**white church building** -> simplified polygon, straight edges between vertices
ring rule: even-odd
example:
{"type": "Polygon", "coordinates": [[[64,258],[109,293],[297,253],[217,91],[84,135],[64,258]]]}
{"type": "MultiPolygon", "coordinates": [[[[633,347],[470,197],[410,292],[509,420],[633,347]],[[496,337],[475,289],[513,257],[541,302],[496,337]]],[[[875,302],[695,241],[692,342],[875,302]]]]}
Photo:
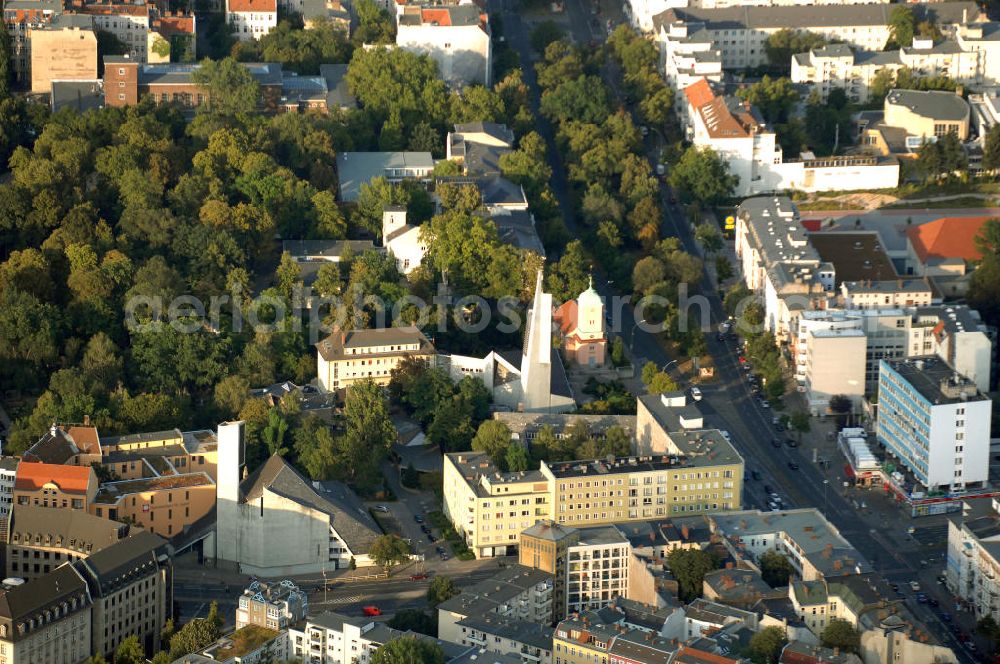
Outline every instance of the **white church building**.
{"type": "Polygon", "coordinates": [[[218,428],[218,452],[215,551],[218,562],[236,564],[242,573],[270,577],[315,573],[349,567],[352,558],[358,567],[373,565],[368,555],[371,545],[383,532],[350,489],[341,484],[310,482],[281,457],[275,454],[248,476],[244,476],[245,422],[221,423],[218,428]]]}
{"type": "Polygon", "coordinates": [[[494,350],[483,358],[457,355],[438,355],[438,361],[447,367],[453,380],[458,380],[471,374],[483,381],[492,394],[494,404],[518,412],[543,412],[556,413],[572,411],[576,406],[560,356],[552,347],[553,325],[553,302],[551,294],[543,292],[543,271],[538,271],[535,294],[526,325],[524,346],[520,358],[494,350]]]}

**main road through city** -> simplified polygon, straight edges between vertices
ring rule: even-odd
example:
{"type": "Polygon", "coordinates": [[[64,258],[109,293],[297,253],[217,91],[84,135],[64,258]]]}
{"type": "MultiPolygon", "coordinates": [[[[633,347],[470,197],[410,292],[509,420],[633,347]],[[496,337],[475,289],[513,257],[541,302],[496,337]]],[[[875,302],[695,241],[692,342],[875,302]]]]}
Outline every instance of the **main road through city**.
{"type": "MultiPolygon", "coordinates": [[[[920,569],[917,550],[904,550],[884,534],[890,525],[885,516],[861,514],[833,483],[837,478],[825,478],[809,454],[809,459],[797,448],[772,446],[776,433],[771,423],[772,415],[750,392],[732,341],[719,341],[713,331],[726,318],[720,297],[705,271],[699,284],[688,289],[707,298],[710,322],[706,337],[716,372],[713,384],[702,387],[704,397],[698,404],[708,425],[729,431],[739,452],[745,457],[748,472],[757,471],[762,480],[747,482],[743,500],[746,508],[763,508],[766,502],[765,485],[784,498],[786,506],[816,506],[865,557],[878,570],[891,580],[900,581],[915,578],[920,569]],[[797,464],[798,470],[791,469],[789,463],[797,464]]],[[[536,58],[529,41],[530,28],[516,11],[505,11],[510,0],[491,0],[491,11],[503,13],[504,34],[508,44],[520,57],[525,82],[531,89],[533,110],[538,121],[536,129],[547,140],[549,161],[553,171],[552,186],[570,233],[577,232],[563,165],[557,154],[552,126],[538,113],[539,90],[533,64],[536,58]]],[[[619,312],[613,312],[612,326],[628,343],[637,362],[650,361],[667,368],[672,362],[653,331],[642,329],[631,306],[623,304],[619,312]]],[[[607,33],[592,16],[590,5],[582,0],[565,0],[568,28],[576,43],[603,41],[607,33]]],[[[660,235],[678,237],[685,251],[701,256],[690,225],[681,208],[670,203],[667,186],[661,186],[661,203],[664,213],[660,235]]],[[[909,598],[908,606],[943,642],[954,649],[961,661],[975,661],[932,611],[909,598]]],[[[595,286],[609,303],[617,294],[605,279],[595,279],[595,286]]],[[[622,100],[614,65],[609,64],[604,78],[622,100]]],[[[652,145],[648,155],[654,167],[659,157],[652,145]]],[[[890,519],[896,527],[902,527],[898,519],[890,519]]],[[[675,380],[681,378],[673,369],[675,380]]]]}

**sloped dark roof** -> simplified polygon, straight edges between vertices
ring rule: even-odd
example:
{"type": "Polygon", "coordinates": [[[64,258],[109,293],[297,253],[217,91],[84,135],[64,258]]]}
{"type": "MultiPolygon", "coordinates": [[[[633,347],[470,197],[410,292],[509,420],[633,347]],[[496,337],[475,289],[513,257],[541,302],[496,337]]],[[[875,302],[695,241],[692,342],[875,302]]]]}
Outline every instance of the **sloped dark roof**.
{"type": "Polygon", "coordinates": [[[323,483],[328,489],[321,493],[314,488],[307,479],[279,455],[273,455],[241,484],[241,493],[246,503],[261,498],[265,489],[302,505],[327,514],[330,518],[331,525],[355,554],[367,553],[371,545],[382,533],[372,517],[364,510],[356,496],[345,484],[331,482],[323,483]]]}
{"type": "Polygon", "coordinates": [[[6,527],[7,542],[22,546],[29,546],[37,536],[41,536],[41,546],[58,546],[88,554],[97,552],[118,542],[130,532],[130,527],[126,524],[91,515],[81,510],[56,509],[26,505],[14,505],[6,527]]]}
{"type": "Polygon", "coordinates": [[[5,618],[15,622],[32,617],[59,603],[73,595],[79,593],[82,599],[86,601],[85,593],[86,585],[83,579],[72,565],[64,564],[51,572],[29,582],[0,593],[0,618],[5,618]]]}
{"type": "Polygon", "coordinates": [[[141,531],[79,562],[86,570],[93,596],[101,596],[108,591],[112,592],[122,584],[130,583],[136,578],[147,576],[157,567],[157,551],[166,545],[165,540],[150,531],[141,531]]]}
{"type": "Polygon", "coordinates": [[[25,460],[56,464],[63,464],[74,456],[80,453],[79,449],[69,436],[60,428],[55,428],[54,430],[47,432],[22,455],[25,460]]]}

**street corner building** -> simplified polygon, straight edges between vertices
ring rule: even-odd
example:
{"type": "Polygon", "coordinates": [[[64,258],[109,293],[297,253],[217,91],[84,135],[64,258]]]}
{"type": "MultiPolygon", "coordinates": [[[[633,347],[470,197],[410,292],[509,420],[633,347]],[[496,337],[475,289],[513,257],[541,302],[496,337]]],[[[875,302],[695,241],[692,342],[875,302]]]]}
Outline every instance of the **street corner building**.
{"type": "Polygon", "coordinates": [[[274,455],[252,473],[242,478],[245,443],[245,422],[221,423],[218,430],[219,459],[217,488],[215,548],[218,564],[236,564],[241,572],[268,577],[321,572],[349,567],[352,559],[357,566],[372,565],[367,552],[381,531],[371,516],[363,510],[357,496],[342,484],[310,482],[278,455],[274,455]]]}

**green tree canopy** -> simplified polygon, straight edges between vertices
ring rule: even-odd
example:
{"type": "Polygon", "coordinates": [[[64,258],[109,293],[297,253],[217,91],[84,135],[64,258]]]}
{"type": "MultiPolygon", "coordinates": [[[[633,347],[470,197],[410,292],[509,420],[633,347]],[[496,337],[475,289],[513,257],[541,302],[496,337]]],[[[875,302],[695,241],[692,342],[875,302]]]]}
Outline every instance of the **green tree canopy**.
{"type": "Polygon", "coordinates": [[[912,43],[916,30],[914,13],[911,7],[904,5],[900,5],[893,8],[890,12],[889,20],[890,38],[887,48],[891,48],[909,47],[912,43]]]}
{"type": "Polygon", "coordinates": [[[751,661],[755,664],[777,664],[783,648],[788,642],[784,630],[776,625],[762,629],[752,636],[749,646],[751,661]]]}
{"type": "Polygon", "coordinates": [[[256,109],[261,95],[259,84],[247,68],[231,56],[217,61],[207,59],[202,61],[199,67],[192,72],[192,81],[206,90],[209,102],[200,107],[224,116],[232,116],[251,113],[256,109]]]}
{"type": "Polygon", "coordinates": [[[705,574],[717,568],[718,564],[717,558],[711,553],[697,549],[675,549],[667,555],[667,564],[679,587],[679,596],[683,602],[689,602],[696,598],[701,596],[705,574]]]}
{"type": "Polygon", "coordinates": [[[826,39],[820,35],[806,31],[795,30],[786,28],[777,31],[769,36],[765,45],[765,49],[769,62],[776,67],[790,68],[791,58],[795,53],[803,53],[815,48],[819,48],[827,43],[826,39]]]}
{"type": "Polygon", "coordinates": [[[410,547],[404,540],[397,536],[392,534],[379,536],[372,544],[369,553],[369,557],[378,565],[387,568],[401,563],[410,559],[410,547]]]}
{"type": "Polygon", "coordinates": [[[773,79],[766,74],[761,80],[737,91],[737,96],[758,108],[766,121],[774,124],[786,122],[791,111],[800,97],[789,78],[783,77],[773,79]]]}
{"type": "Polygon", "coordinates": [[[698,148],[693,146],[685,150],[680,160],[671,171],[669,179],[671,186],[677,189],[684,201],[695,201],[708,205],[717,203],[726,198],[731,196],[738,183],[738,177],[729,173],[728,165],[712,148],[698,148]]]}
{"type": "Polygon", "coordinates": [[[450,577],[443,575],[436,575],[430,582],[427,593],[427,599],[431,607],[435,607],[439,604],[459,594],[459,591],[450,577]]]}
{"type": "Polygon", "coordinates": [[[511,432],[507,425],[498,420],[485,420],[479,427],[472,441],[472,450],[486,452],[498,468],[505,469],[507,450],[512,445],[511,438],[511,432]]]}
{"type": "Polygon", "coordinates": [[[842,650],[857,653],[860,647],[860,633],[849,621],[837,618],[833,618],[822,631],[821,638],[822,643],[825,647],[832,648],[839,648],[842,650]]]}
{"type": "Polygon", "coordinates": [[[371,657],[371,664],[444,664],[445,659],[443,651],[439,646],[432,642],[408,636],[401,636],[379,647],[371,657]]]}
{"type": "Polygon", "coordinates": [[[772,587],[780,587],[788,585],[790,577],[795,570],[784,556],[775,550],[770,550],[762,554],[759,563],[763,580],[772,587]]]}

